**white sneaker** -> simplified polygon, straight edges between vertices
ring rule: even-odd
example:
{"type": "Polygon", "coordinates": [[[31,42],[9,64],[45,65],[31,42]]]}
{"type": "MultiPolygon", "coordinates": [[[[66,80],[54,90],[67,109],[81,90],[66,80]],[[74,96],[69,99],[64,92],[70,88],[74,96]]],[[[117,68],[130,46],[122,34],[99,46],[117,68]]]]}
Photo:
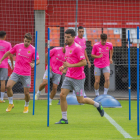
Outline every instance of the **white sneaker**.
{"type": "Polygon", "coordinates": [[[40,95],[37,93],[35,95],[35,100],[39,100],[38,99],[40,95]]]}
{"type": "Polygon", "coordinates": [[[49,105],[52,105],[52,102],[49,102],[49,105]]]}

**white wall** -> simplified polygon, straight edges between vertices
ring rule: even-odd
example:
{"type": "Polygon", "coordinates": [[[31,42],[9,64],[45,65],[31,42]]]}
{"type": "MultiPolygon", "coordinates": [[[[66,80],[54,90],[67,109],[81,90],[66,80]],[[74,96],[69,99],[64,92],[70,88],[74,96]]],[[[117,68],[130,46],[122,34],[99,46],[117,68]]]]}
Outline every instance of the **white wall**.
{"type": "MultiPolygon", "coordinates": [[[[45,11],[43,10],[39,10],[41,11],[35,11],[35,31],[38,31],[37,47],[37,50],[39,54],[40,59],[40,63],[37,67],[36,72],[36,92],[38,89],[40,84],[41,84],[45,70],[45,11]]],[[[45,90],[41,91],[44,92],[45,92],[45,90]]]]}

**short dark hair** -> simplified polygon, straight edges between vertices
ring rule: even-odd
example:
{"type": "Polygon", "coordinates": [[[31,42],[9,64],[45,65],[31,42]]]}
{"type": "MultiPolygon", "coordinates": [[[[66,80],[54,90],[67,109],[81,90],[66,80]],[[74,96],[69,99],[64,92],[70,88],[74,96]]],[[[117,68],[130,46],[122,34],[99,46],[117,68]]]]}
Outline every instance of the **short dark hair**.
{"type": "Polygon", "coordinates": [[[4,37],[6,34],[6,32],[4,31],[0,31],[0,38],[4,38],[4,37]]]}
{"type": "Polygon", "coordinates": [[[107,38],[107,34],[103,33],[100,35],[100,37],[101,39],[106,40],[107,38]]]}
{"type": "Polygon", "coordinates": [[[27,40],[32,40],[32,36],[31,33],[26,33],[24,37],[25,38],[29,39],[27,40]]]}
{"type": "Polygon", "coordinates": [[[65,34],[71,34],[72,37],[76,36],[75,35],[75,31],[72,29],[67,29],[65,32],[65,34]]]}
{"type": "Polygon", "coordinates": [[[81,25],[80,27],[79,25],[78,30],[80,29],[84,29],[81,25]]]}

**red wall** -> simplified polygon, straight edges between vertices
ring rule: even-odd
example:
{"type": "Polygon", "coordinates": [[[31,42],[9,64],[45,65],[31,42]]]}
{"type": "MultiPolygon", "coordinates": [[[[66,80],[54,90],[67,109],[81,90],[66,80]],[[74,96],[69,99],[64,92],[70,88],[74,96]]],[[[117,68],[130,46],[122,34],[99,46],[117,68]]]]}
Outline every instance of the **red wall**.
{"type": "MultiPolygon", "coordinates": [[[[136,28],[137,25],[140,25],[140,1],[138,0],[111,0],[84,0],[85,1],[79,0],[78,5],[78,21],[79,25],[81,25],[85,27],[98,27],[103,28],[101,27],[108,28],[106,27],[117,28],[123,28],[121,27],[128,28],[136,28]],[[133,22],[133,24],[131,23],[128,25],[128,22],[133,22]]],[[[50,0],[52,1],[48,1],[48,8],[46,11],[46,17],[46,21],[48,17],[49,22],[49,26],[63,26],[67,27],[71,26],[75,26],[74,22],[75,22],[76,5],[76,1],[72,1],[54,0],[50,0]]]]}
{"type": "MultiPolygon", "coordinates": [[[[0,0],[0,30],[3,30],[7,32],[7,38],[6,40],[12,43],[12,46],[16,45],[15,44],[23,42],[23,40],[25,33],[29,32],[31,33],[33,37],[33,41],[32,43],[34,46],[34,0],[0,0]]],[[[33,89],[33,71],[32,74],[31,79],[32,77],[31,90],[30,90],[32,93],[33,89]]],[[[9,68],[9,75],[10,75],[12,71],[9,68]]]]}

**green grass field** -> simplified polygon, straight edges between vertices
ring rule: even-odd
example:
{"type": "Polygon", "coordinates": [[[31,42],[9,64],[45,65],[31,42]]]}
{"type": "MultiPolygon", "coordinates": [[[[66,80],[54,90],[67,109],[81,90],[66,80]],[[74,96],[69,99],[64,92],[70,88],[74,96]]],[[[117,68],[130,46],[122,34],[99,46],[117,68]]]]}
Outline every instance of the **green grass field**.
{"type": "MultiPolygon", "coordinates": [[[[27,115],[22,113],[24,105],[24,100],[14,100],[15,107],[8,113],[5,111],[8,105],[8,100],[6,100],[6,103],[0,103],[0,140],[94,140],[121,140],[126,139],[105,117],[101,117],[95,107],[88,105],[68,105],[68,117],[69,125],[62,124],[64,125],[53,124],[61,119],[61,114],[60,107],[58,104],[57,106],[58,100],[53,100],[53,104],[50,108],[50,125],[51,126],[47,127],[47,100],[40,100],[36,101],[35,106],[35,116],[32,115],[32,107],[34,102],[30,101],[29,112],[27,115]]],[[[128,101],[120,101],[122,108],[105,108],[105,112],[113,119],[134,139],[140,139],[140,136],[137,136],[137,102],[132,100],[132,113],[131,117],[133,118],[129,122],[128,115],[128,101]]]]}

